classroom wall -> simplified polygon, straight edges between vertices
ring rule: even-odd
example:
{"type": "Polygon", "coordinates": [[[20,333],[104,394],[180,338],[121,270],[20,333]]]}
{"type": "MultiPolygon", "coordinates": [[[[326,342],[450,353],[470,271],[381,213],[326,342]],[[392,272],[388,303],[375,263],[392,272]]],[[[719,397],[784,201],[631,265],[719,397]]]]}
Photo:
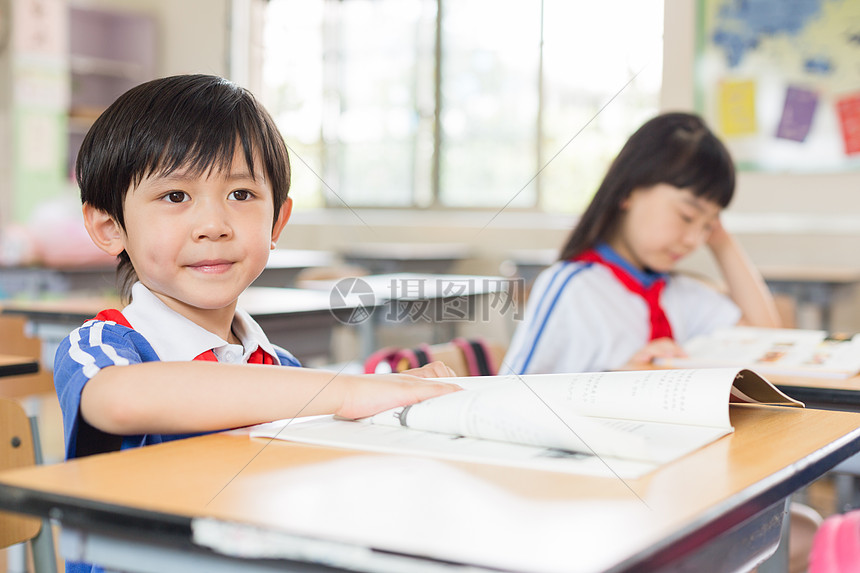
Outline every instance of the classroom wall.
{"type": "MultiPolygon", "coordinates": [[[[21,77],[28,69],[27,62],[34,62],[34,67],[43,66],[45,58],[40,54],[21,53],[20,43],[14,36],[35,19],[29,13],[51,7],[50,13],[65,14],[67,7],[72,5],[99,9],[138,12],[151,15],[157,24],[157,75],[197,72],[229,75],[229,31],[232,1],[227,0],[52,0],[42,6],[27,0],[17,0],[10,4],[11,12],[2,14],[4,18],[12,17],[13,37],[0,51],[0,225],[28,223],[36,197],[46,200],[62,199],[76,191],[66,180],[65,135],[61,137],[63,144],[49,173],[51,178],[40,172],[22,178],[24,159],[13,160],[16,149],[20,152],[23,145],[13,137],[12,126],[19,120],[24,106],[31,106],[29,97],[16,105],[12,90],[20,90],[21,77]]],[[[58,106],[60,118],[55,119],[63,123],[67,94],[60,93],[67,82],[60,72],[59,88],[50,90],[61,102],[58,106]]],[[[36,95],[41,95],[38,89],[45,90],[45,79],[37,74],[30,82],[36,95]]],[[[68,24],[62,16],[60,26],[65,30],[68,24]]],[[[66,40],[60,37],[54,41],[61,46],[66,40]]],[[[46,31],[53,39],[57,32],[51,29],[46,31]]],[[[53,23],[54,18],[45,18],[46,22],[53,23]]],[[[40,163],[47,161],[40,156],[40,163]]],[[[49,142],[39,142],[43,146],[49,142]]]]}
{"type": "MultiPolygon", "coordinates": [[[[738,234],[756,263],[860,267],[860,173],[821,175],[794,175],[766,173],[740,173],[736,199],[725,217],[727,226],[738,234]]],[[[495,273],[513,249],[554,249],[562,243],[576,217],[568,215],[506,212],[497,217],[481,212],[447,213],[400,211],[361,211],[361,218],[345,210],[296,211],[281,240],[281,247],[336,249],[359,241],[386,242],[463,242],[473,246],[473,257],[458,267],[459,272],[495,273]]],[[[163,75],[193,71],[229,75],[229,27],[232,3],[227,0],[76,0],[76,4],[101,8],[145,11],[156,18],[159,28],[158,74],[163,75]]],[[[685,0],[666,0],[663,108],[688,110],[693,108],[693,58],[696,3],[685,0]]],[[[860,330],[860,316],[853,296],[840,302],[844,311],[836,327],[860,330]]],[[[710,275],[715,271],[707,253],[700,253],[687,263],[690,268],[710,275]]],[[[0,148],[5,162],[10,150],[0,148]]],[[[5,191],[0,187],[0,206],[5,191]]]]}
{"type": "MultiPolygon", "coordinates": [[[[813,268],[832,267],[860,269],[860,172],[829,174],[793,174],[750,172],[739,172],[735,199],[725,215],[727,227],[735,232],[747,249],[753,261],[761,265],[799,265],[813,268]]],[[[664,72],[661,105],[663,109],[693,110],[693,64],[696,3],[685,0],[666,0],[664,35],[664,72]]],[[[860,331],[860,294],[856,288],[837,299],[834,330],[860,331]]],[[[685,265],[692,269],[712,274],[715,268],[706,253],[700,253],[685,265]]]]}
{"type": "Polygon", "coordinates": [[[157,22],[159,45],[157,67],[159,75],[170,75],[184,73],[208,73],[227,76],[229,68],[229,33],[231,0],[75,0],[69,4],[86,7],[140,12],[152,15],[157,22]]]}

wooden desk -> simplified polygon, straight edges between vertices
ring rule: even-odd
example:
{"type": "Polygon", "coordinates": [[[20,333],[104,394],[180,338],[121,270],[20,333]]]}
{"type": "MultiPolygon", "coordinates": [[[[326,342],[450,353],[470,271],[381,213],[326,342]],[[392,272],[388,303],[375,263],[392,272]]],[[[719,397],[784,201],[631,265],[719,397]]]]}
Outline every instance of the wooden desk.
{"type": "MultiPolygon", "coordinates": [[[[501,277],[462,275],[402,274],[364,276],[357,279],[371,298],[339,297],[332,290],[340,281],[309,281],[315,288],[292,288],[250,287],[239,297],[239,306],[249,312],[264,330],[272,342],[289,350],[305,363],[315,360],[330,361],[332,331],[339,324],[358,326],[362,359],[378,348],[376,330],[382,326],[424,321],[434,325],[436,339],[428,342],[444,342],[454,337],[458,323],[487,317],[490,301],[485,299],[481,306],[477,303],[484,295],[503,294],[509,283],[501,277]],[[355,321],[355,309],[362,309],[365,320],[355,321]]],[[[9,301],[1,308],[4,314],[25,316],[43,343],[43,356],[53,359],[57,346],[69,332],[104,309],[121,307],[116,297],[91,296],[39,301],[9,301]]]]}
{"type": "Polygon", "coordinates": [[[538,274],[559,260],[560,249],[556,248],[550,249],[516,249],[511,251],[503,265],[508,271],[502,274],[524,278],[527,286],[531,286],[538,274]]]}
{"type": "Polygon", "coordinates": [[[335,263],[335,256],[332,252],[318,250],[276,249],[271,252],[265,269],[251,286],[258,287],[290,287],[295,286],[295,281],[300,272],[309,268],[330,266],[335,263]]]}
{"type": "Polygon", "coordinates": [[[731,406],[731,421],[737,431],[640,479],[623,482],[611,476],[601,478],[359,452],[248,438],[241,430],[0,474],[0,508],[55,518],[63,524],[65,559],[86,559],[129,571],[332,570],[303,564],[308,560],[372,571],[450,571],[460,565],[509,571],[549,572],[686,570],[715,572],[747,569],[771,553],[779,537],[785,498],[860,449],[860,413],[753,406],[731,406]],[[268,554],[259,545],[240,561],[194,543],[225,524],[234,524],[232,540],[274,541],[268,554]]]}
{"type": "Polygon", "coordinates": [[[303,281],[303,287],[330,293],[332,297],[333,307],[337,308],[338,293],[347,285],[351,296],[348,307],[354,308],[361,303],[356,297],[366,294],[365,303],[370,312],[359,325],[362,329],[360,354],[364,359],[378,348],[377,329],[388,326],[400,326],[410,323],[424,323],[433,325],[432,343],[446,342],[457,336],[457,324],[491,319],[491,310],[502,312],[517,312],[515,299],[516,293],[510,292],[512,280],[497,276],[416,273],[392,273],[357,277],[353,279],[303,281]]]}
{"type": "Polygon", "coordinates": [[[346,263],[363,267],[373,274],[384,274],[409,272],[416,273],[443,273],[450,272],[456,263],[468,257],[472,251],[467,245],[458,243],[371,243],[364,242],[339,249],[340,254],[346,263]]]}
{"type": "Polygon", "coordinates": [[[767,375],[768,379],[784,392],[803,402],[809,407],[829,409],[837,409],[849,411],[860,411],[860,375],[847,378],[830,378],[803,376],[767,375]]]}
{"type": "MultiPolygon", "coordinates": [[[[38,295],[92,292],[108,292],[116,290],[116,265],[111,263],[103,266],[86,266],[61,268],[28,266],[22,267],[0,267],[0,290],[11,296],[22,294],[33,296],[38,295]]],[[[293,286],[295,279],[299,272],[306,268],[331,265],[335,259],[335,255],[329,251],[292,249],[276,249],[271,252],[265,269],[253,286],[284,287],[293,286]]]]}
{"type": "MultiPolygon", "coordinates": [[[[238,305],[248,311],[264,330],[271,341],[293,352],[302,361],[329,358],[332,331],[338,324],[346,322],[353,309],[347,306],[332,309],[329,293],[303,289],[260,287],[249,287],[240,297],[238,305]]],[[[67,334],[103,309],[120,307],[119,298],[103,297],[77,297],[40,301],[8,301],[2,308],[3,314],[20,315],[27,317],[35,333],[43,341],[43,355],[53,359],[58,345],[67,334]]]]}
{"type": "Polygon", "coordinates": [[[38,361],[34,358],[30,357],[25,357],[0,354],[0,377],[14,376],[37,373],[39,369],[38,361]]]}

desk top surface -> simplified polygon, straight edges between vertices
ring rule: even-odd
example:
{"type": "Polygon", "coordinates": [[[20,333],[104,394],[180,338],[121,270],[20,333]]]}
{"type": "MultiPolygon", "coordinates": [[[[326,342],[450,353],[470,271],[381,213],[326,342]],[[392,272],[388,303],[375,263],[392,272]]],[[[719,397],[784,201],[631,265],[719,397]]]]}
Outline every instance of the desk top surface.
{"type": "Polygon", "coordinates": [[[58,508],[67,520],[116,519],[143,520],[142,531],[171,520],[189,528],[192,518],[212,518],[308,537],[481,566],[540,571],[603,570],[660,558],[705,537],[715,527],[726,529],[786,497],[858,450],[860,443],[860,413],[771,407],[731,406],[731,421],[737,431],[640,479],[623,481],[613,477],[590,477],[409,457],[373,454],[249,438],[242,430],[0,474],[0,504],[36,513],[58,508]]]}
{"type": "Polygon", "coordinates": [[[266,267],[268,269],[294,268],[298,269],[330,265],[334,263],[336,259],[335,254],[329,251],[317,250],[287,249],[275,249],[270,252],[266,267]]]}
{"type": "Polygon", "coordinates": [[[472,251],[471,247],[463,243],[394,243],[388,242],[382,243],[376,242],[372,243],[362,242],[344,246],[338,250],[347,258],[355,258],[375,260],[412,261],[435,260],[442,260],[457,261],[468,257],[472,251]]]}
{"type": "Polygon", "coordinates": [[[767,378],[782,390],[798,400],[808,403],[830,408],[851,410],[855,411],[860,410],[860,374],[846,378],[838,378],[799,376],[767,375],[767,378]]]}
{"type": "Polygon", "coordinates": [[[770,281],[803,282],[811,282],[845,284],[850,284],[860,282],[860,268],[844,267],[832,267],[801,265],[759,265],[758,268],[765,280],[770,281]]]}
{"type": "MultiPolygon", "coordinates": [[[[307,312],[329,311],[331,304],[329,293],[318,290],[274,287],[249,287],[240,297],[238,305],[254,316],[280,314],[293,314],[307,312]]],[[[24,315],[33,319],[55,320],[60,319],[75,322],[82,322],[96,315],[99,311],[110,308],[123,308],[119,298],[111,296],[72,296],[63,298],[40,300],[4,301],[2,308],[3,313],[24,315]]]]}
{"type": "MultiPolygon", "coordinates": [[[[357,296],[343,296],[332,298],[332,290],[340,281],[334,280],[306,281],[314,288],[250,287],[239,297],[239,306],[254,316],[329,311],[333,307],[346,310],[360,306],[372,306],[384,303],[388,300],[415,300],[485,294],[504,290],[506,283],[503,277],[472,275],[445,275],[409,273],[374,275],[356,278],[369,287],[375,298],[371,301],[357,296]]],[[[0,310],[5,313],[49,320],[63,319],[78,323],[91,318],[101,310],[122,307],[120,300],[112,296],[71,296],[54,299],[36,300],[14,300],[4,301],[0,310]]]]}
{"type": "Polygon", "coordinates": [[[338,285],[349,284],[341,281],[355,281],[354,295],[364,290],[371,293],[382,302],[389,300],[405,301],[474,296],[507,291],[510,279],[499,276],[422,273],[404,273],[406,272],[369,275],[347,279],[321,280],[311,280],[303,282],[307,289],[330,292],[338,285]]]}

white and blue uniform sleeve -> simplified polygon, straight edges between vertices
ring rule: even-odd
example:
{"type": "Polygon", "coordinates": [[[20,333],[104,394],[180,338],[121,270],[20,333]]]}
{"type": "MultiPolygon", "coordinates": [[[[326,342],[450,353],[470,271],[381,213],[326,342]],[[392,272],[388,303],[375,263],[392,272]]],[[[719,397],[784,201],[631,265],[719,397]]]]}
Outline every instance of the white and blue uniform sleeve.
{"type": "MultiPolygon", "coordinates": [[[[80,406],[81,396],[86,383],[104,367],[121,366],[161,360],[152,346],[139,332],[113,322],[93,320],[72,332],[61,344],[55,357],[54,372],[55,385],[63,415],[66,455],[67,459],[100,452],[137,447],[190,436],[198,434],[112,436],[91,426],[81,417],[80,406]]],[[[300,367],[299,361],[289,352],[279,347],[273,346],[282,365],[300,367]]]]}
{"type": "Polygon", "coordinates": [[[87,382],[103,368],[111,366],[120,366],[158,360],[157,356],[147,341],[138,332],[112,322],[93,320],[76,329],[61,343],[55,356],[54,371],[54,381],[63,415],[66,451],[67,458],[77,457],[77,439],[83,423],[87,430],[94,430],[83,421],[80,414],[80,400],[83,389],[87,382]]]}
{"type": "Polygon", "coordinates": [[[273,349],[274,349],[282,366],[301,367],[301,364],[298,359],[294,357],[291,353],[284,349],[278,346],[273,345],[273,349]]]}

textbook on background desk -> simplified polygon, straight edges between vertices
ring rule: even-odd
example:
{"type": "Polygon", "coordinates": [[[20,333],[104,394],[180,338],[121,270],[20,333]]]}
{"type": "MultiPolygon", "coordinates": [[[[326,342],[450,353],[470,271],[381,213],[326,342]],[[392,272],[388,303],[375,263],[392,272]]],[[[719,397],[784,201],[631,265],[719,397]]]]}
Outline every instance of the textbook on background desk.
{"type": "Polygon", "coordinates": [[[842,335],[830,334],[822,330],[778,329],[747,327],[732,327],[715,331],[711,334],[695,338],[683,346],[689,357],[657,360],[657,365],[678,368],[734,367],[751,368],[765,375],[803,376],[833,378],[847,378],[860,373],[860,335],[842,335]]]}
{"type": "Polygon", "coordinates": [[[341,420],[330,416],[283,420],[254,427],[251,436],[386,453],[424,456],[598,476],[638,477],[732,432],[729,416],[729,403],[767,404],[803,407],[759,375],[746,369],[697,369],[450,378],[444,380],[459,384],[464,390],[392,410],[358,421],[341,420]]]}

